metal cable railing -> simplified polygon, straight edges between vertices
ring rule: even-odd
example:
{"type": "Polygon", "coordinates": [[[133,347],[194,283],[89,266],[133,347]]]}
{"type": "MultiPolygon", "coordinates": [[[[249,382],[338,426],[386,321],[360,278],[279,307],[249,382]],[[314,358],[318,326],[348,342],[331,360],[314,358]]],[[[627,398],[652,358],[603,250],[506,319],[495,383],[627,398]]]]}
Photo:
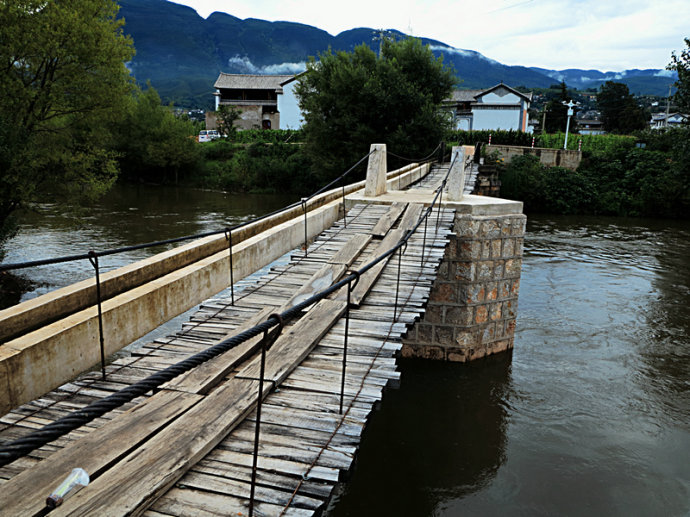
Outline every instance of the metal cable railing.
{"type": "Polygon", "coordinates": [[[422,212],[414,227],[407,232],[395,246],[336,283],[312,296],[306,300],[279,314],[270,316],[267,320],[190,357],[170,366],[115,393],[67,416],[63,417],[24,437],[0,447],[0,468],[13,461],[124,404],[155,389],[174,378],[262,333],[267,333],[275,326],[291,320],[308,307],[322,300],[346,286],[351,290],[350,283],[358,281],[360,276],[391,256],[404,246],[424,221],[426,226],[422,250],[422,265],[424,261],[426,242],[426,231],[428,218],[446,186],[449,170],[437,190],[434,197],[428,208],[422,212]]]}

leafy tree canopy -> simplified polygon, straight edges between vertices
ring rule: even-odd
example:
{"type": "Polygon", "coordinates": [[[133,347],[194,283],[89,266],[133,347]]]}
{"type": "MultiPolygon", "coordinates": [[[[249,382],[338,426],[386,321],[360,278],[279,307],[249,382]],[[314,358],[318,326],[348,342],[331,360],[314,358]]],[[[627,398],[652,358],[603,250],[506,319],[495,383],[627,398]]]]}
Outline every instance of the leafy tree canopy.
{"type": "Polygon", "coordinates": [[[628,134],[634,131],[647,128],[649,117],[649,113],[643,108],[639,106],[625,84],[611,81],[607,81],[601,87],[597,97],[597,106],[600,111],[604,130],[611,133],[628,134]]]}
{"type": "Polygon", "coordinates": [[[677,90],[674,96],[674,100],[678,105],[681,112],[686,114],[690,114],[690,38],[685,38],[684,40],[687,48],[683,50],[679,56],[672,52],[672,61],[667,67],[667,69],[676,71],[678,75],[678,80],[675,84],[677,90]]]}
{"type": "Polygon", "coordinates": [[[456,80],[452,70],[444,67],[442,60],[435,58],[428,46],[423,46],[419,40],[410,38],[398,41],[383,40],[380,57],[366,45],[357,46],[353,52],[323,53],[318,62],[313,58],[308,65],[308,70],[299,80],[297,92],[305,119],[304,131],[307,142],[307,151],[324,179],[330,179],[343,172],[369,151],[371,143],[385,143],[389,151],[405,157],[416,158],[424,157],[438,145],[450,123],[439,108],[442,101],[448,97],[456,80]]]}
{"type": "MultiPolygon", "coordinates": [[[[546,112],[544,128],[543,128],[546,133],[566,132],[568,117],[568,107],[563,103],[572,100],[572,96],[568,91],[564,80],[560,85],[560,94],[548,102],[545,108],[546,112]]],[[[574,114],[570,119],[570,124],[568,128],[571,133],[577,132],[577,126],[574,114]]]]}
{"type": "Polygon", "coordinates": [[[134,53],[131,40],[122,33],[123,21],[115,19],[119,7],[113,0],[5,0],[0,3],[0,143],[0,229],[14,210],[33,200],[44,199],[47,193],[71,197],[96,195],[108,188],[117,177],[115,154],[107,149],[108,135],[105,127],[129,93],[132,82],[124,63],[130,60],[134,53]]]}
{"type": "Polygon", "coordinates": [[[123,175],[130,180],[162,183],[171,182],[178,183],[179,179],[191,173],[199,162],[200,154],[194,136],[196,132],[194,124],[188,120],[177,118],[169,107],[163,106],[158,93],[149,84],[145,90],[136,92],[127,102],[123,115],[113,126],[114,147],[118,154],[120,166],[123,175]]]}

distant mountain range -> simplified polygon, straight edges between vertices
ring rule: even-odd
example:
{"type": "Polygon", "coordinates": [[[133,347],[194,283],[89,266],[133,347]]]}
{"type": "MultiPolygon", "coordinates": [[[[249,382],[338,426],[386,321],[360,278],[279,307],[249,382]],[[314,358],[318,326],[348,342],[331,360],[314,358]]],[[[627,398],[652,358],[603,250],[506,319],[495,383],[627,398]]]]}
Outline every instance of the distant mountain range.
{"type": "MultiPolygon", "coordinates": [[[[243,20],[217,11],[204,20],[194,9],[164,0],[120,0],[120,16],[125,19],[125,32],[132,36],[137,53],[128,65],[139,82],[150,81],[164,100],[180,106],[210,108],[213,104],[213,84],[219,73],[285,74],[302,72],[309,56],[316,56],[329,48],[349,51],[363,42],[376,49],[375,30],[368,28],[356,28],[333,36],[317,27],[291,22],[271,22],[255,19],[243,20]]],[[[620,73],[572,69],[558,71],[501,64],[474,51],[457,49],[439,41],[421,38],[424,44],[429,44],[436,55],[442,55],[445,63],[453,65],[463,88],[486,88],[502,82],[512,86],[524,86],[530,88],[547,87],[564,79],[568,87],[580,89],[597,87],[607,80],[613,80],[627,84],[632,93],[665,96],[676,76],[665,70],[628,70],[620,73]]],[[[389,31],[393,36],[405,36],[398,31],[389,31]]]]}

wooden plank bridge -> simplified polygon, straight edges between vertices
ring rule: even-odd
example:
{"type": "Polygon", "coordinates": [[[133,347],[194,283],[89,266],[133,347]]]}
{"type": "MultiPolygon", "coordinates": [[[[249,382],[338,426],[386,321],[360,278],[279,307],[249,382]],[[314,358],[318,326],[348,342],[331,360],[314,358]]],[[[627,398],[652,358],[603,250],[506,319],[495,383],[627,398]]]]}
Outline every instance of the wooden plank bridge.
{"type": "MultiPolygon", "coordinates": [[[[451,230],[454,210],[433,208],[426,231],[415,231],[405,248],[362,275],[350,292],[348,285],[304,311],[301,317],[288,323],[266,353],[265,371],[260,375],[262,334],[63,436],[0,469],[0,515],[39,515],[46,512],[45,498],[75,466],[86,469],[92,481],[50,512],[55,515],[249,515],[252,497],[254,515],[306,516],[322,511],[342,473],[350,468],[368,417],[387,384],[398,379],[395,358],[406,330],[422,314],[451,230]],[[257,442],[257,404],[262,391],[257,442]],[[257,463],[254,467],[254,443],[259,443],[257,463]]],[[[116,357],[106,368],[105,380],[99,371],[89,372],[0,418],[0,444],[15,440],[234,335],[302,301],[389,250],[418,222],[423,204],[401,203],[393,204],[358,204],[349,210],[346,217],[318,236],[306,250],[294,250],[286,261],[257,280],[245,283],[235,296],[209,299],[178,332],[116,357]]],[[[447,171],[438,167],[413,188],[431,196],[447,171]]]]}

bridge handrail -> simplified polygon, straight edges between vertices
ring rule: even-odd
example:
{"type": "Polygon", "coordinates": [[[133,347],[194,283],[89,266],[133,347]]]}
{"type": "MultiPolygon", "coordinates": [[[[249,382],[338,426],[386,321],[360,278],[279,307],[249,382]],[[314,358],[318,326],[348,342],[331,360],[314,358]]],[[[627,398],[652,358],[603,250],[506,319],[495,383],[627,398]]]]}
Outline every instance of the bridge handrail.
{"type": "Polygon", "coordinates": [[[329,287],[322,290],[278,315],[272,315],[265,321],[236,335],[191,356],[154,374],[53,422],[25,436],[0,447],[0,468],[54,440],[156,388],[199,365],[271,329],[276,326],[292,319],[310,306],[324,299],[352,282],[381,262],[394,254],[407,243],[423,222],[427,220],[445,188],[453,163],[452,163],[429,205],[421,214],[415,226],[404,234],[396,245],[375,259],[366,264],[329,287]]]}

